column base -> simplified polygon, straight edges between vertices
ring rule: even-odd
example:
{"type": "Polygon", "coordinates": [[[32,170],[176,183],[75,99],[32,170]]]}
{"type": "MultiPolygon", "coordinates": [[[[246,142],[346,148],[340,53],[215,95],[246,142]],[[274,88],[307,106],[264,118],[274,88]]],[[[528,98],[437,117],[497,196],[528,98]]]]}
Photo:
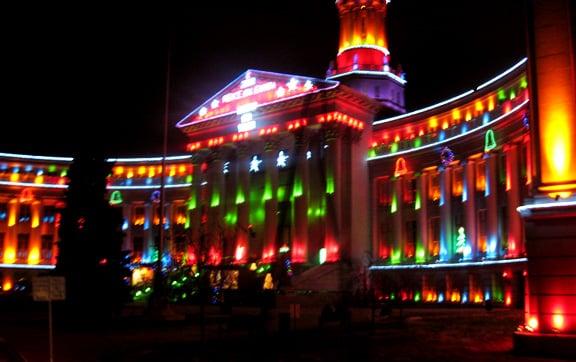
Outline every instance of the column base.
{"type": "Polygon", "coordinates": [[[576,358],[576,334],[547,334],[520,332],[514,332],[514,351],[519,354],[524,355],[543,355],[548,357],[565,358],[576,358]]]}

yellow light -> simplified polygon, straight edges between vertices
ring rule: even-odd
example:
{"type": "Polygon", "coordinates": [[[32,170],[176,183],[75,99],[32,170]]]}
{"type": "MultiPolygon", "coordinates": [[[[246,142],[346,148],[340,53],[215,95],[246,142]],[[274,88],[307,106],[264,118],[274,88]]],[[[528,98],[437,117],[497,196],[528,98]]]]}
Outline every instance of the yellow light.
{"type": "Polygon", "coordinates": [[[152,165],[150,168],[149,166],[148,173],[148,177],[150,177],[150,178],[155,176],[155,169],[152,165]]]}
{"type": "Polygon", "coordinates": [[[118,176],[123,174],[124,172],[124,168],[121,166],[117,166],[119,167],[115,167],[114,171],[115,175],[117,175],[118,176]]]}
{"type": "Polygon", "coordinates": [[[452,112],[452,116],[453,120],[459,120],[461,117],[461,113],[459,109],[457,108],[455,108],[452,112]]]}
{"type": "Polygon", "coordinates": [[[10,181],[15,182],[17,182],[19,179],[20,175],[17,173],[12,173],[10,177],[10,181]]]}
{"type": "Polygon", "coordinates": [[[431,119],[430,117],[429,123],[429,127],[433,129],[437,128],[438,126],[438,121],[436,117],[432,117],[431,119]]]}
{"type": "Polygon", "coordinates": [[[28,264],[34,265],[39,264],[40,256],[39,250],[38,247],[32,247],[29,253],[28,260],[28,264]]]}
{"type": "Polygon", "coordinates": [[[539,323],[538,324],[538,319],[535,317],[531,317],[528,322],[528,326],[533,330],[537,330],[539,323]]]}
{"type": "Polygon", "coordinates": [[[175,177],[176,171],[176,166],[172,166],[170,167],[169,176],[173,177],[174,175],[175,177]]]}
{"type": "Polygon", "coordinates": [[[138,175],[142,176],[143,175],[146,173],[146,167],[144,166],[140,166],[138,169],[138,175]]]}
{"type": "Polygon", "coordinates": [[[564,326],[564,316],[561,314],[554,314],[552,320],[553,327],[557,330],[562,330],[564,326]]]}
{"type": "Polygon", "coordinates": [[[253,271],[257,270],[257,264],[253,262],[253,263],[250,264],[249,270],[253,271]]]}
{"type": "Polygon", "coordinates": [[[34,183],[39,184],[43,184],[44,180],[44,177],[41,175],[35,177],[34,183]]]}
{"type": "Polygon", "coordinates": [[[129,168],[126,176],[128,178],[132,178],[134,175],[133,169],[130,168],[130,170],[129,168]]]}
{"type": "Polygon", "coordinates": [[[15,199],[14,199],[9,202],[8,217],[8,226],[14,226],[16,223],[16,209],[17,203],[15,199]]]}
{"type": "Polygon", "coordinates": [[[12,281],[8,279],[6,279],[3,284],[2,287],[3,291],[10,291],[13,287],[12,281]]]}
{"type": "Polygon", "coordinates": [[[488,102],[488,111],[493,111],[495,107],[494,95],[493,95],[489,97],[488,102]]]}
{"type": "Polygon", "coordinates": [[[186,166],[184,165],[180,165],[178,169],[178,170],[180,174],[184,174],[186,171],[186,166]]]}
{"type": "Polygon", "coordinates": [[[16,260],[16,255],[14,247],[8,247],[5,249],[4,256],[4,263],[9,264],[13,264],[16,260]]]}

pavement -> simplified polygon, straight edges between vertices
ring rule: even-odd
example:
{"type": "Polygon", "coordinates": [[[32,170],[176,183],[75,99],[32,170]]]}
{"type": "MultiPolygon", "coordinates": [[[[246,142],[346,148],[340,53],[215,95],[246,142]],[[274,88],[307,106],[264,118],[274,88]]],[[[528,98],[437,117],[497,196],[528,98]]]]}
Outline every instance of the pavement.
{"type": "MultiPolygon", "coordinates": [[[[238,307],[224,311],[219,307],[207,306],[202,314],[199,306],[171,306],[163,319],[151,320],[142,317],[142,309],[139,305],[128,308],[123,319],[104,326],[72,328],[54,319],[54,361],[260,361],[482,361],[544,361],[553,362],[562,360],[533,356],[520,356],[513,353],[512,334],[522,319],[522,311],[513,309],[496,309],[489,311],[479,308],[460,307],[448,308],[414,308],[392,309],[390,314],[380,315],[380,311],[369,308],[351,308],[347,318],[343,320],[326,318],[321,323],[322,303],[297,303],[293,300],[283,300],[273,308],[263,312],[260,308],[238,307]]],[[[0,336],[6,340],[30,362],[48,361],[48,328],[45,310],[43,306],[32,310],[8,313],[0,311],[0,336]]]]}

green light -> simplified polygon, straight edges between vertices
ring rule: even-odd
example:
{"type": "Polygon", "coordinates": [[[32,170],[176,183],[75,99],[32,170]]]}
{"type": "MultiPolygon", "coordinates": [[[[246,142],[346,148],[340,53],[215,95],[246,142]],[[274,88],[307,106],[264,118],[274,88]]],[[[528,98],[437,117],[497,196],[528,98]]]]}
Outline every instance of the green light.
{"type": "Polygon", "coordinates": [[[272,199],[273,196],[272,187],[270,180],[266,180],[263,194],[262,201],[266,201],[272,199]]]}
{"type": "Polygon", "coordinates": [[[416,137],[418,138],[415,138],[414,143],[414,148],[416,148],[421,147],[422,143],[422,139],[420,137],[416,137]]]}
{"type": "Polygon", "coordinates": [[[192,194],[189,199],[188,202],[188,210],[192,210],[196,208],[197,206],[195,194],[192,194]]]}
{"type": "Polygon", "coordinates": [[[188,175],[186,178],[186,183],[192,183],[193,179],[192,175],[188,175]]]}
{"type": "Polygon", "coordinates": [[[115,191],[113,191],[110,196],[109,201],[110,204],[113,205],[121,204],[123,202],[123,198],[121,192],[117,190],[115,191]]]}
{"type": "Polygon", "coordinates": [[[66,177],[67,175],[67,169],[63,169],[60,174],[60,177],[66,177]]]}
{"type": "Polygon", "coordinates": [[[510,92],[510,98],[508,99],[512,100],[516,98],[516,94],[514,90],[512,89],[510,92]]]}
{"type": "Polygon", "coordinates": [[[245,202],[245,196],[243,191],[240,187],[237,192],[236,199],[236,205],[237,205],[241,204],[245,202]]]}
{"type": "Polygon", "coordinates": [[[487,152],[497,147],[494,131],[491,129],[487,131],[485,135],[485,147],[484,151],[487,152]]]}
{"type": "Polygon", "coordinates": [[[397,152],[399,147],[397,142],[395,142],[391,144],[390,149],[390,153],[394,153],[397,152]]]}
{"type": "Polygon", "coordinates": [[[310,207],[309,207],[307,211],[308,218],[309,217],[310,217],[314,215],[314,208],[310,207]]]}
{"type": "Polygon", "coordinates": [[[149,287],[148,287],[147,288],[146,287],[144,291],[145,293],[149,293],[153,290],[149,287]]]}
{"type": "Polygon", "coordinates": [[[526,89],[528,86],[527,80],[525,76],[523,76],[520,81],[520,85],[519,85],[521,89],[526,89]]]}
{"type": "Polygon", "coordinates": [[[396,294],[392,293],[390,295],[390,300],[395,300],[395,295],[396,294]]]}
{"type": "Polygon", "coordinates": [[[303,195],[303,188],[302,181],[300,177],[296,177],[294,184],[293,192],[292,197],[294,198],[299,197],[303,195]]]}
{"type": "Polygon", "coordinates": [[[318,255],[319,264],[324,264],[326,261],[327,257],[327,253],[325,248],[321,248],[319,251],[319,257],[318,255]]]}
{"type": "Polygon", "coordinates": [[[421,207],[421,201],[420,192],[416,192],[416,194],[414,206],[415,210],[419,210],[421,207]]]}
{"type": "Polygon", "coordinates": [[[218,191],[217,190],[213,190],[212,196],[211,198],[211,202],[210,206],[213,207],[219,206],[220,204],[220,196],[218,191]]]}
{"type": "Polygon", "coordinates": [[[237,214],[235,211],[231,211],[227,213],[224,218],[226,224],[229,225],[235,225],[237,222],[237,214]]]}
{"type": "Polygon", "coordinates": [[[284,186],[279,186],[277,190],[277,200],[282,201],[284,201],[286,194],[286,187],[284,186]]]}
{"type": "Polygon", "coordinates": [[[368,152],[368,157],[375,157],[376,155],[376,150],[374,149],[370,149],[368,152]]]}
{"type": "Polygon", "coordinates": [[[52,173],[56,172],[57,168],[56,165],[50,165],[48,166],[48,170],[51,174],[52,173]]]}
{"type": "Polygon", "coordinates": [[[335,190],[334,179],[332,174],[331,172],[327,175],[326,184],[326,193],[329,194],[333,194],[335,190]]]}
{"type": "Polygon", "coordinates": [[[465,228],[463,227],[459,227],[458,230],[458,234],[456,244],[456,253],[464,253],[464,249],[466,245],[466,241],[465,228]]]}
{"type": "Polygon", "coordinates": [[[141,290],[137,290],[135,294],[135,298],[136,296],[137,298],[142,296],[142,292],[141,290]]]}
{"type": "Polygon", "coordinates": [[[401,260],[401,251],[399,250],[393,250],[391,256],[391,264],[395,265],[396,264],[400,264],[401,260]]]}
{"type": "Polygon", "coordinates": [[[188,216],[186,217],[185,226],[184,224],[185,229],[189,229],[190,227],[190,217],[188,216]]]}
{"type": "Polygon", "coordinates": [[[421,300],[421,293],[418,291],[417,291],[414,296],[414,301],[416,302],[420,302],[421,300]]]}
{"type": "Polygon", "coordinates": [[[499,91],[498,89],[498,100],[501,101],[505,101],[507,97],[506,98],[506,93],[504,89],[500,89],[499,91]]]}
{"type": "Polygon", "coordinates": [[[397,210],[397,198],[395,193],[393,193],[392,198],[390,211],[392,214],[396,212],[397,210]]]}
{"type": "Polygon", "coordinates": [[[425,256],[425,250],[421,245],[417,245],[416,250],[416,263],[423,263],[426,261],[425,256]]]}

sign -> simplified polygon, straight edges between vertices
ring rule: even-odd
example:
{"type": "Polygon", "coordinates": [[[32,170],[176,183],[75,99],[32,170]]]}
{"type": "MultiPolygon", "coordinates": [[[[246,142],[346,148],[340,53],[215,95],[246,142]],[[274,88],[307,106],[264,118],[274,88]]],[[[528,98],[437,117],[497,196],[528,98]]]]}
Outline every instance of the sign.
{"type": "Polygon", "coordinates": [[[33,295],[34,301],[50,301],[65,300],[66,295],[65,288],[65,277],[37,277],[32,279],[33,295]]]}

